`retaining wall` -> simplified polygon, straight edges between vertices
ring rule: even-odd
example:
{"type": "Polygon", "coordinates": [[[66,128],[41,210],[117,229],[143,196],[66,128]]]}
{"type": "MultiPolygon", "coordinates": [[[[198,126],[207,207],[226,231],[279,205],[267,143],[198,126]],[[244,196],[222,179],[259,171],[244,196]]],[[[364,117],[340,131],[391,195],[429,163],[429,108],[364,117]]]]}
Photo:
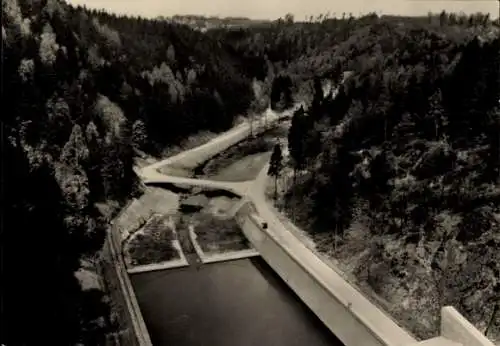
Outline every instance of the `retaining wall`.
{"type": "Polygon", "coordinates": [[[105,279],[106,285],[112,301],[112,310],[116,315],[119,330],[118,335],[118,341],[120,346],[152,346],[152,344],[146,327],[133,289],[121,253],[121,235],[117,226],[112,225],[108,231],[101,255],[100,265],[102,273],[105,279]]]}

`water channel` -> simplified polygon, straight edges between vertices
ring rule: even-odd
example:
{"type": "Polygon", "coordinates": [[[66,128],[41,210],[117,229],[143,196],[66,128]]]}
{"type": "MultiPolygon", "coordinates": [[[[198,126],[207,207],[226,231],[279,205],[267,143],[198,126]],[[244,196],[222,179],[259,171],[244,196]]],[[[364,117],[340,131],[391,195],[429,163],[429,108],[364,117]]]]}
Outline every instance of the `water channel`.
{"type": "Polygon", "coordinates": [[[154,346],[316,346],[339,346],[343,345],[321,322],[272,270],[260,256],[255,258],[209,264],[131,275],[131,280],[137,295],[138,301],[154,346]]]}

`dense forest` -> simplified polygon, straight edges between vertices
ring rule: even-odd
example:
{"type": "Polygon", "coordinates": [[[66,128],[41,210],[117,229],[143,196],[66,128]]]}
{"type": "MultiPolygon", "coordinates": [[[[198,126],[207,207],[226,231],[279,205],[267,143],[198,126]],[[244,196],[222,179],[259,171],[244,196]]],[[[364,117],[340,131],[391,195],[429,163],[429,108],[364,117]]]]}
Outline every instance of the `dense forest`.
{"type": "Polygon", "coordinates": [[[46,342],[55,345],[83,344],[88,345],[104,344],[103,336],[113,323],[107,323],[106,297],[97,291],[82,292],[73,274],[79,268],[81,258],[92,258],[102,245],[109,217],[98,206],[106,205],[115,211],[141,189],[132,167],[136,149],[159,156],[164,149],[201,130],[220,131],[231,127],[235,117],[246,111],[253,97],[251,82],[243,63],[221,48],[221,44],[185,26],[159,21],[120,17],[97,11],[71,7],[60,1],[7,0],[2,2],[2,110],[2,141],[4,169],[2,204],[5,217],[2,229],[2,343],[9,345],[28,345],[46,342]]]}
{"type": "MultiPolygon", "coordinates": [[[[307,107],[299,109],[294,115],[288,137],[289,171],[282,204],[290,217],[310,232],[318,247],[340,263],[342,268],[420,338],[435,335],[439,325],[439,307],[452,304],[482,331],[498,339],[500,328],[500,237],[500,37],[498,28],[485,15],[459,16],[443,12],[439,15],[411,19],[370,16],[358,19],[327,19],[319,23],[282,22],[276,27],[230,33],[218,32],[219,37],[228,37],[234,49],[253,56],[264,56],[281,79],[291,79],[296,94],[310,96],[307,107]],[[325,84],[339,85],[346,70],[351,74],[340,87],[335,97],[325,89],[325,84]]],[[[274,78],[271,100],[290,87],[274,78]]]]}
{"type": "MultiPolygon", "coordinates": [[[[500,294],[499,212],[500,128],[500,33],[486,15],[462,16],[444,13],[426,18],[379,17],[372,15],[295,23],[290,16],[266,26],[211,30],[205,33],[169,21],[124,17],[70,5],[58,0],[6,0],[2,2],[2,137],[4,218],[2,232],[2,344],[27,345],[49,342],[54,345],[104,345],[113,328],[106,295],[99,290],[83,291],[74,275],[84,259],[94,258],[101,247],[109,220],[130,197],[142,193],[132,166],[137,152],[158,156],[188,136],[205,130],[217,132],[230,128],[237,116],[267,106],[267,101],[255,100],[251,81],[260,80],[269,90],[271,107],[283,108],[305,98],[309,104],[294,115],[288,138],[292,181],[285,196],[286,208],[295,221],[311,232],[325,250],[348,262],[357,256],[354,274],[392,304],[388,309],[406,319],[405,309],[421,310],[436,320],[435,307],[451,303],[483,330],[492,323],[500,294]],[[335,98],[323,92],[324,83],[338,85],[345,71],[352,71],[335,98]],[[351,239],[363,244],[353,250],[351,239]]],[[[435,330],[435,325],[422,325],[419,331],[424,337],[435,330]]]]}

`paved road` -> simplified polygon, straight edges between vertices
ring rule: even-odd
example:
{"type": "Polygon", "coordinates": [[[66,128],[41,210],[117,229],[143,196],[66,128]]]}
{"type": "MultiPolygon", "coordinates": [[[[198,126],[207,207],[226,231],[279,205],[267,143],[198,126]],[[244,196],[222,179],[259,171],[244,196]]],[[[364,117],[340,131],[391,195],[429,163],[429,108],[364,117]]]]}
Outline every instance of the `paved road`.
{"type": "MultiPolygon", "coordinates": [[[[202,145],[183,152],[140,169],[136,169],[136,172],[141,178],[145,184],[160,183],[188,184],[194,186],[217,188],[229,190],[243,196],[248,188],[248,183],[215,181],[180,177],[166,175],[158,171],[161,167],[169,165],[182,164],[188,161],[190,165],[203,162],[249,136],[251,128],[249,122],[245,122],[220,135],[208,142],[202,145]]],[[[295,110],[303,104],[299,103],[290,110],[285,111],[281,113],[277,113],[268,109],[261,118],[253,122],[252,133],[258,133],[277,124],[279,120],[291,116],[295,110]]]]}
{"type": "MultiPolygon", "coordinates": [[[[210,141],[202,145],[183,152],[145,167],[136,172],[144,179],[149,179],[149,183],[154,179],[158,178],[158,169],[164,166],[176,164],[187,161],[201,163],[249,136],[251,130],[251,126],[249,122],[245,122],[221,134],[210,141]]],[[[277,113],[268,109],[260,119],[253,121],[252,128],[252,132],[257,133],[261,132],[267,128],[274,126],[280,119],[290,117],[296,109],[300,107],[303,103],[298,103],[295,107],[282,113],[277,113]]]]}

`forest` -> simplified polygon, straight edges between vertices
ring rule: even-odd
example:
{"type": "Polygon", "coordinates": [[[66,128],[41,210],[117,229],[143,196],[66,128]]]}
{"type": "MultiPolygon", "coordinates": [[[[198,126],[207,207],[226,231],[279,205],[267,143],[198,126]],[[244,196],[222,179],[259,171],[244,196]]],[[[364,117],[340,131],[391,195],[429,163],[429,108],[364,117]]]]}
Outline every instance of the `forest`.
{"type": "MultiPolygon", "coordinates": [[[[372,16],[344,21],[326,20],[319,25],[283,23],[279,31],[248,32],[233,43],[234,48],[246,52],[258,51],[258,47],[266,47],[262,52],[282,74],[273,80],[271,103],[293,85],[296,94],[309,96],[309,103],[294,114],[288,136],[288,169],[280,172],[284,193],[278,203],[295,222],[310,233],[318,248],[336,261],[352,280],[375,298],[413,333],[422,338],[434,337],[439,329],[439,308],[446,305],[454,306],[486,335],[498,340],[500,329],[500,187],[500,31],[485,15],[461,16],[444,12],[427,18],[399,19],[372,16]],[[335,96],[325,91],[325,82],[340,86],[335,96]],[[348,77],[341,83],[343,72],[349,71],[348,77]],[[293,82],[283,83],[283,73],[293,82]],[[276,42],[276,46],[263,44],[268,40],[276,42]]],[[[278,175],[271,161],[272,176],[278,175]]]]}
{"type": "Polygon", "coordinates": [[[104,336],[112,325],[108,320],[106,297],[97,291],[82,292],[73,274],[81,265],[81,259],[93,259],[103,243],[106,229],[112,215],[131,197],[141,193],[133,165],[136,150],[158,155],[187,136],[205,130],[217,132],[230,128],[236,116],[246,111],[252,99],[251,79],[245,71],[244,64],[222,48],[220,43],[184,26],[160,21],[121,17],[98,11],[70,6],[60,1],[7,0],[2,3],[2,87],[2,144],[5,167],[2,194],[5,218],[2,230],[2,282],[2,297],[10,297],[2,302],[2,344],[27,345],[48,342],[54,345],[84,344],[89,345],[105,344],[104,336]],[[106,205],[112,214],[103,213],[99,205],[106,205]]]}
{"type": "MultiPolygon", "coordinates": [[[[296,22],[289,16],[267,25],[232,29],[216,29],[203,33],[183,25],[157,19],[126,17],[70,5],[58,0],[6,0],[2,2],[2,143],[4,162],[3,180],[2,275],[1,343],[8,345],[28,345],[49,342],[54,345],[107,345],[114,328],[107,295],[99,290],[83,291],[73,273],[86,261],[97,258],[110,220],[131,197],[141,194],[141,187],[132,167],[137,151],[158,157],[187,137],[202,131],[220,132],[232,127],[237,117],[261,108],[263,100],[255,100],[251,84],[257,79],[269,88],[270,106],[285,108],[296,100],[307,99],[309,104],[294,115],[288,139],[291,181],[283,198],[287,213],[318,240],[318,244],[338,258],[350,261],[355,253],[359,264],[352,272],[360,282],[394,297],[388,309],[406,319],[399,297],[415,296],[406,309],[421,309],[432,321],[437,304],[452,304],[483,331],[491,333],[500,294],[499,222],[500,118],[500,43],[498,27],[485,15],[465,16],[445,13],[419,18],[379,17],[375,14],[356,18],[351,16],[296,22]],[[344,71],[353,71],[334,98],[321,92],[324,81],[338,86],[344,71]],[[439,286],[439,296],[421,290],[432,282],[439,286]],[[352,249],[362,236],[364,247],[352,249]]],[[[435,330],[435,325],[423,325],[418,332],[424,337],[435,330]]]]}

